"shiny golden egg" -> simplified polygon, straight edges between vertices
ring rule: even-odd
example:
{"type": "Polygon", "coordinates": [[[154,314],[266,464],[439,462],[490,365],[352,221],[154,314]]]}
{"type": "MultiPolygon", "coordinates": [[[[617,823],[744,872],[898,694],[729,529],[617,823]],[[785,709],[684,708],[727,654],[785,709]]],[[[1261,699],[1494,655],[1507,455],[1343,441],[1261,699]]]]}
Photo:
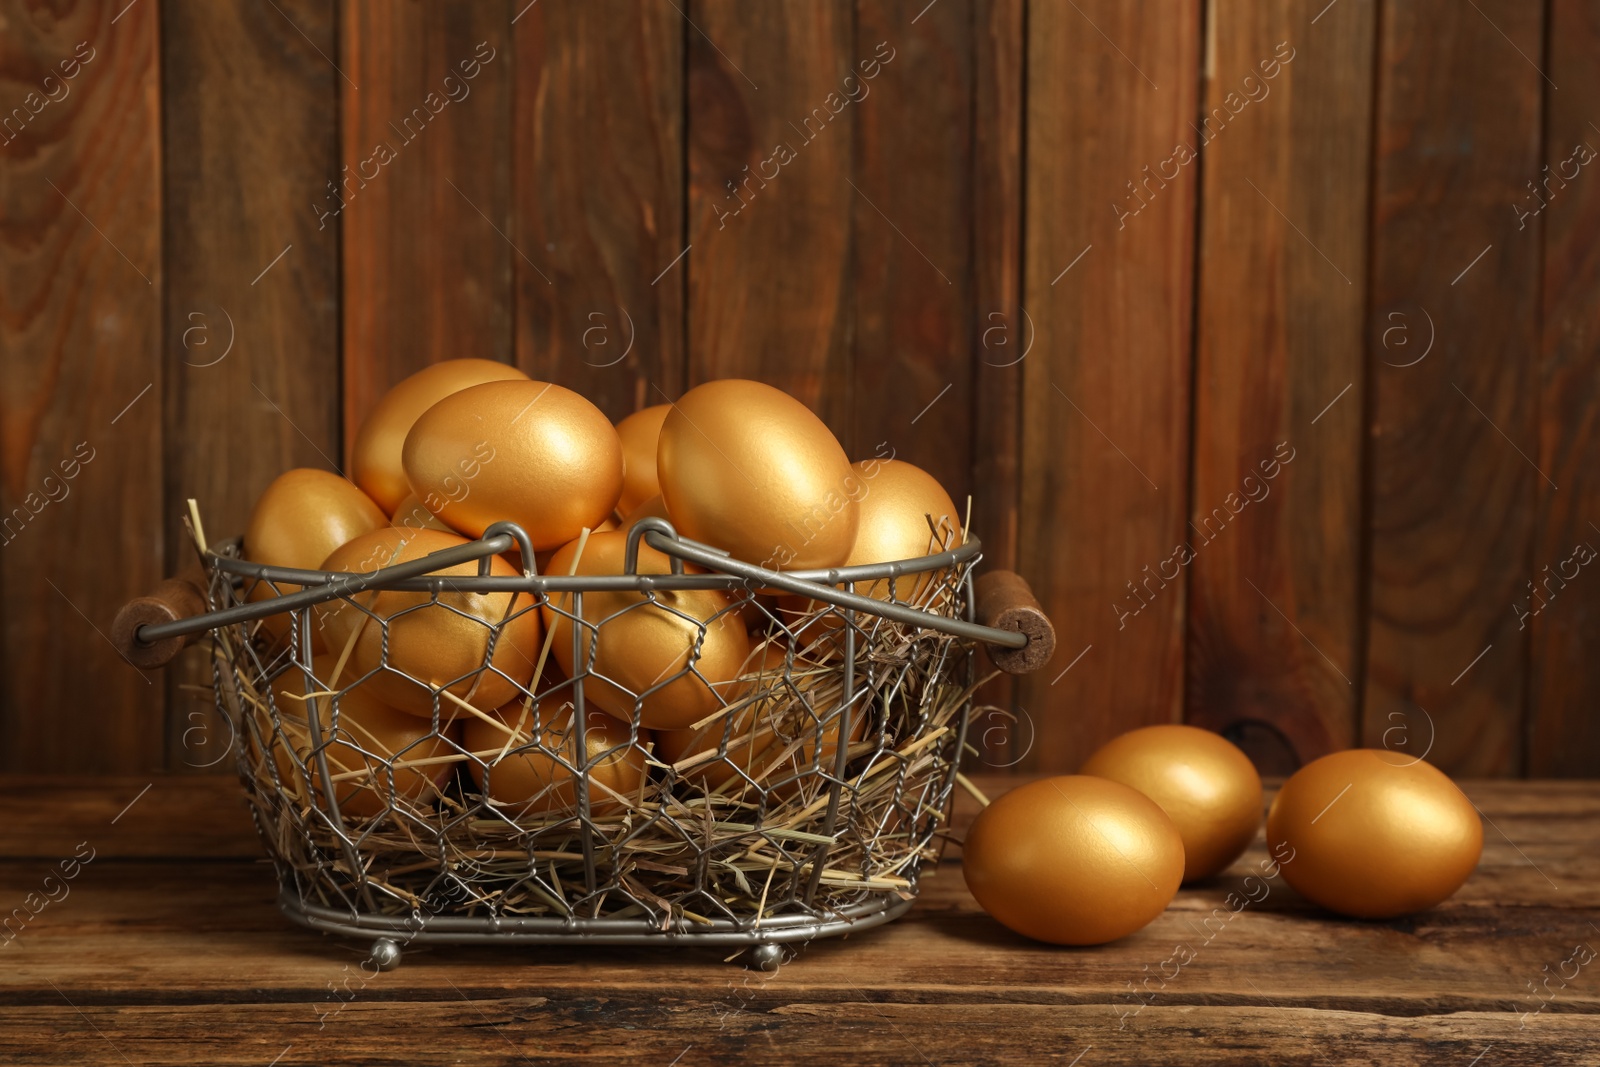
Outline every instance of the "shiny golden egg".
{"type": "Polygon", "coordinates": [[[1450,778],[1423,760],[1388,750],[1356,749],[1329,754],[1304,766],[1285,782],[1269,809],[1266,836],[1289,884],[1305,898],[1330,910],[1357,918],[1390,918],[1432,908],[1453,894],[1475,870],[1482,851],[1482,827],[1477,810],[1450,778]]]}
{"type": "Polygon", "coordinates": [[[336,676],[337,657],[326,653],[315,657],[311,685],[317,716],[317,732],[311,731],[306,674],[293,664],[272,682],[271,691],[283,737],[278,740],[264,723],[263,736],[271,736],[281,787],[306,799],[326,796],[316,753],[326,753],[329,777],[342,816],[372,817],[391,807],[413,811],[431,806],[455,764],[451,742],[461,734],[456,724],[445,723],[436,735],[426,721],[382,703],[348,666],[336,676]]]}
{"type": "MultiPolygon", "coordinates": [[[[638,701],[640,723],[649,729],[686,729],[724,704],[713,687],[738,677],[749,653],[749,638],[728,593],[714,589],[656,590],[650,603],[644,593],[628,590],[584,593],[581,616],[588,625],[581,630],[582,660],[575,666],[570,616],[576,612],[573,593],[556,593],[543,609],[546,626],[553,630],[552,653],[569,679],[592,661],[593,674],[584,682],[587,699],[620,719],[631,720],[638,701]]],[[[627,533],[618,531],[588,535],[580,555],[578,540],[560,549],[549,563],[549,575],[624,575],[627,533]]],[[[641,542],[636,573],[656,575],[670,574],[672,560],[641,542]]]]}
{"type": "Polygon", "coordinates": [[[464,725],[464,745],[474,758],[468,761],[469,772],[485,795],[511,809],[513,815],[575,811],[578,807],[578,788],[572,768],[584,767],[589,786],[590,813],[606,814],[637,803],[647,768],[643,747],[652,740],[648,731],[641,731],[637,744],[630,744],[630,726],[590,706],[584,718],[583,754],[580,758],[574,708],[564,690],[540,702],[536,713],[528,700],[513,701],[484,719],[472,717],[464,725]]]}
{"type": "Polygon", "coordinates": [[[987,913],[1012,930],[1039,941],[1071,945],[1099,944],[1121,938],[1145,926],[1164,910],[1180,886],[1184,868],[1183,842],[1171,819],[1148,797],[1119,783],[1086,775],[1045,778],[1014,789],[990,803],[975,819],[963,847],[962,869],[970,891],[987,913]]]}
{"type": "Polygon", "coordinates": [[[1246,754],[1215,732],[1190,726],[1171,724],[1150,726],[1125,733],[1100,747],[1078,773],[1108,779],[1133,788],[1156,802],[1172,820],[1184,842],[1186,882],[1206,878],[1227,868],[1253,841],[1262,821],[1263,796],[1260,776],[1246,754]]]}
{"type": "Polygon", "coordinates": [[[277,477],[258,498],[245,531],[244,552],[251,561],[270,565],[315,570],[332,551],[354,538],[386,526],[389,522],[381,509],[351,481],[330,472],[307,468],[292,469],[277,477]]]}
{"type": "MultiPolygon", "coordinates": [[[[336,548],[359,536],[384,527],[388,521],[375,502],[349,480],[329,472],[305,467],[287,471],[268,485],[255,504],[244,534],[244,556],[255,563],[315,571],[336,548]]],[[[253,602],[298,591],[299,586],[280,584],[278,593],[268,583],[259,583],[250,587],[246,597],[253,602]]],[[[282,614],[265,617],[260,624],[276,643],[290,630],[290,616],[282,614]]],[[[314,648],[321,648],[320,633],[313,628],[314,648]]]]}
{"type": "Polygon", "coordinates": [[[661,493],[657,472],[657,444],[663,422],[671,408],[670,403],[645,408],[626,417],[615,426],[623,451],[623,491],[616,506],[619,513],[625,515],[645,501],[661,493]]]}
{"type": "Polygon", "coordinates": [[[671,521],[683,536],[727,550],[737,559],[775,569],[825,568],[840,565],[849,555],[859,524],[859,504],[849,493],[853,473],[846,454],[826,425],[801,402],[773,387],[752,380],[724,379],[697,386],[678,400],[662,425],[658,446],[658,477],[671,521]]]}
{"type": "MultiPolygon", "coordinates": [[[[898,459],[870,459],[852,464],[852,471],[860,488],[860,526],[845,565],[851,566],[901,561],[948,550],[961,544],[961,514],[943,486],[923,469],[898,459]]],[[[894,580],[894,595],[901,601],[914,601],[930,580],[925,573],[894,580]]],[[[881,600],[891,599],[891,580],[884,579],[856,591],[881,600]]]]}
{"type": "MultiPolygon", "coordinates": [[[[482,711],[508,702],[531,678],[540,649],[541,624],[532,596],[507,592],[442,591],[434,602],[431,592],[366,591],[322,606],[318,614],[330,652],[337,656],[354,642],[347,669],[357,678],[384,667],[364,683],[377,699],[415,715],[432,715],[433,688],[443,688],[482,711]],[[500,626],[490,669],[485,670],[492,624],[500,626]],[[388,662],[384,662],[384,632],[388,636],[388,662]]],[[[461,537],[437,531],[385,528],[353,540],[331,554],[321,569],[341,573],[366,573],[468,542],[461,537]]],[[[520,573],[501,557],[492,557],[491,576],[512,578],[520,573]]],[[[478,574],[476,561],[435,572],[439,576],[465,577],[478,574]]],[[[439,696],[439,713],[447,719],[465,710],[447,696],[439,696]]]]}
{"type": "Polygon", "coordinates": [[[527,376],[513,366],[485,359],[458,359],[435,363],[404,379],[385,394],[360,426],[351,450],[351,478],[389,515],[410,491],[402,463],[402,446],[411,428],[424,411],[445,397],[459,390],[491,381],[526,380],[527,376]]]}
{"type": "Polygon", "coordinates": [[[610,518],[622,489],[622,449],[615,429],[600,410],[581,395],[557,385],[534,381],[505,381],[471,387],[448,396],[419,416],[402,450],[404,467],[412,488],[424,505],[450,527],[474,538],[496,521],[510,521],[523,526],[536,551],[556,548],[610,518]]]}

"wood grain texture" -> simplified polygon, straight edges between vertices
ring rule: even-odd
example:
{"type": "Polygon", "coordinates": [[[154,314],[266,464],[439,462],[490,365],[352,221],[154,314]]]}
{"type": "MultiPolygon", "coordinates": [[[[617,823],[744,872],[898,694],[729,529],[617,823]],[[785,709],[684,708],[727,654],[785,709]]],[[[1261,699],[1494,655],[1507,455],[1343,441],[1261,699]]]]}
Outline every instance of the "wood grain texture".
{"type": "Polygon", "coordinates": [[[8,125],[0,128],[0,415],[0,579],[7,607],[0,630],[5,669],[0,688],[0,768],[48,767],[63,771],[139,771],[162,764],[163,676],[143,676],[119,657],[102,633],[123,600],[152,589],[163,576],[162,530],[161,187],[158,18],[152,3],[117,14],[98,3],[59,10],[10,2],[0,9],[6,27],[0,45],[0,83],[8,125]]]}
{"type": "Polygon", "coordinates": [[[1190,554],[1186,721],[1241,738],[1260,767],[1281,773],[1356,741],[1362,639],[1361,525],[1367,205],[1375,4],[1360,0],[1323,13],[1287,0],[1265,3],[1212,0],[1207,23],[1211,61],[1198,136],[1204,138],[1194,411],[1195,437],[1190,524],[1182,553],[1156,567],[1160,577],[1170,577],[1190,554]],[[1270,727],[1272,743],[1252,743],[1251,723],[1270,727]]]}
{"type": "Polygon", "coordinates": [[[510,4],[504,0],[450,6],[353,0],[341,6],[340,48],[342,165],[338,190],[327,190],[306,210],[341,227],[344,434],[347,448],[361,419],[389,386],[431,362],[464,357],[512,360],[512,246],[507,236],[512,202],[510,124],[514,61],[510,4]]]}
{"type": "MultiPolygon", "coordinates": [[[[972,531],[983,543],[986,567],[1017,568],[1021,458],[1022,365],[1036,334],[1021,305],[1023,197],[1024,0],[975,0],[972,7],[973,89],[972,335],[967,346],[972,359],[972,531]]],[[[1033,741],[1031,728],[1017,729],[1014,680],[1002,674],[976,693],[976,704],[1001,710],[980,714],[972,736],[985,766],[1008,766],[1024,758],[1033,741]]]]}
{"type": "MultiPolygon", "coordinates": [[[[185,499],[195,498],[210,536],[221,538],[242,534],[257,495],[278,475],[291,467],[339,468],[338,226],[321,226],[306,205],[320,199],[340,169],[337,125],[339,76],[326,57],[336,54],[334,5],[326,0],[302,0],[270,6],[242,3],[172,4],[162,8],[166,274],[165,489],[168,572],[175,572],[195,554],[182,525],[185,499]]],[[[201,642],[175,671],[167,719],[167,766],[231,774],[226,748],[230,727],[214,714],[209,696],[187,687],[211,684],[210,644],[201,642]]]]}
{"type": "Polygon", "coordinates": [[[688,43],[689,234],[692,250],[670,270],[688,270],[688,386],[723,377],[753,378],[784,388],[819,414],[853,455],[858,449],[852,434],[854,404],[852,295],[850,281],[852,219],[864,208],[850,182],[858,104],[847,102],[843,81],[872,50],[855,42],[850,11],[844,7],[793,1],[749,6],[729,0],[706,0],[683,8],[693,23],[688,43]]]}
{"type": "Polygon", "coordinates": [[[1130,184],[1190,137],[1198,76],[1200,5],[1132,5],[1107,1],[1030,8],[1028,31],[1026,305],[1038,330],[1038,345],[1026,361],[1019,563],[1059,630],[1056,660],[1022,684],[1018,699],[1037,729],[1036,765],[1072,769],[1102,742],[1134,726],[1177,720],[1181,715],[1185,592],[1180,579],[1137,599],[1132,588],[1184,538],[1189,457],[1189,394],[1195,179],[1193,163],[1145,202],[1130,184]]]}
{"type": "MultiPolygon", "coordinates": [[[[96,851],[64,896],[30,917],[0,949],[0,1054],[8,1063],[151,1062],[372,1064],[391,1061],[397,1027],[423,1059],[444,1049],[464,1063],[599,1062],[622,1056],[646,1062],[837,1064],[842,1047],[860,1063],[1066,1063],[1092,1046],[1080,1063],[1468,1063],[1492,1044],[1494,1063],[1587,1064],[1596,1053],[1600,992],[1586,976],[1555,986],[1543,1012],[1528,989],[1580,944],[1597,944],[1589,925],[1600,905],[1600,789],[1593,784],[1465,782],[1468,795],[1511,840],[1489,830],[1482,866],[1454,898],[1419,916],[1387,922],[1347,922],[1310,908],[1277,879],[1260,902],[1228,916],[1226,899],[1267,856],[1259,841],[1226,875],[1182,890],[1169,909],[1146,929],[1111,945],[1073,951],[1017,938],[975,907],[951,853],[905,918],[874,931],[807,944],[773,977],[723,963],[719,950],[543,947],[536,951],[414,946],[397,972],[373,975],[360,971],[361,946],[294,929],[275,911],[271,871],[238,855],[254,838],[212,780],[167,776],[127,810],[138,781],[60,783],[45,795],[62,804],[62,819],[37,820],[40,779],[0,778],[0,827],[31,826],[33,836],[0,838],[0,901],[21,903],[84,841],[96,851]],[[1180,943],[1193,954],[1172,979],[1150,979],[1142,1007],[1129,991],[1162,969],[1180,943]]],[[[963,796],[954,831],[963,834],[976,806],[963,796]]],[[[987,775],[977,784],[997,796],[1008,780],[987,775]]]]}
{"type": "Polygon", "coordinates": [[[1600,42],[1600,3],[1554,0],[1550,7],[1548,73],[1562,91],[1548,94],[1543,159],[1555,175],[1541,216],[1544,243],[1538,463],[1562,489],[1537,480],[1538,524],[1530,577],[1539,591],[1529,623],[1530,657],[1527,772],[1531,775],[1593,776],[1600,761],[1600,723],[1594,714],[1600,679],[1600,570],[1592,565],[1600,551],[1600,474],[1595,461],[1600,452],[1597,374],[1600,364],[1600,252],[1591,238],[1600,224],[1600,179],[1573,160],[1578,145],[1586,146],[1590,159],[1600,152],[1600,131],[1588,102],[1600,95],[1600,72],[1592,61],[1600,42]]]}
{"type": "Polygon", "coordinates": [[[541,3],[521,11],[515,26],[516,85],[513,124],[515,218],[510,233],[519,253],[512,259],[516,296],[516,360],[528,374],[577,389],[614,419],[663,400],[657,388],[676,398],[683,386],[684,270],[657,273],[684,248],[684,39],[689,27],[671,6],[644,0],[608,2],[541,3]]]}
{"type": "Polygon", "coordinates": [[[547,993],[569,993],[569,988],[488,992],[469,987],[411,1001],[395,997],[346,1009],[315,1034],[318,1012],[331,1013],[332,1004],[266,1004],[100,1005],[67,988],[54,1001],[8,1009],[0,1050],[18,1067],[57,1064],[65,1053],[78,1062],[169,1064],[176,1045],[196,1063],[257,1067],[286,1052],[282,1064],[386,1065],[385,1046],[403,1026],[407,1047],[448,1050],[455,1064],[591,1064],[597,1047],[605,1054],[667,1065],[676,1055],[714,1066],[837,1064],[843,1048],[862,1062],[894,1064],[997,1064],[1062,1062],[1092,1046],[1083,1063],[1219,1067],[1262,1062],[1303,1067],[1335,1061],[1355,1067],[1446,1067],[1467,1063],[1492,1045],[1495,1062],[1510,1067],[1587,1067],[1600,1053],[1592,1015],[1549,1014],[1528,1030],[1518,1030],[1517,1016],[1501,1012],[1401,1017],[1267,1006],[1153,1007],[1142,1013],[1138,1030],[1118,1031],[1108,1006],[996,1005],[977,997],[962,1006],[908,1002],[875,993],[818,998],[773,993],[746,1001],[738,980],[684,1003],[661,1004],[654,994],[612,995],[602,1003],[552,1001],[547,993]],[[307,1048],[317,1059],[293,1060],[307,1048]],[[298,1045],[285,1035],[307,1031],[298,1045]]]}
{"type": "Polygon", "coordinates": [[[15,816],[0,831],[0,857],[50,861],[70,855],[78,841],[93,841],[98,856],[109,859],[169,859],[173,858],[255,860],[262,854],[238,778],[218,775],[192,775],[171,772],[142,776],[98,776],[91,781],[55,775],[0,775],[0,812],[21,813],[29,809],[50,813],[48,818],[15,816]]]}
{"type": "Polygon", "coordinates": [[[973,529],[983,540],[986,558],[999,568],[1016,568],[1023,365],[1036,334],[1021,308],[1023,199],[1024,41],[1022,0],[975,0],[972,8],[973,92],[973,310],[968,352],[976,356],[972,388],[973,529]]]}
{"type": "Polygon", "coordinates": [[[973,280],[974,54],[971,3],[950,1],[926,9],[926,0],[857,4],[855,56],[889,56],[872,79],[858,66],[843,92],[855,100],[852,267],[854,307],[853,460],[888,450],[934,475],[962,509],[972,486],[972,400],[976,363],[971,357],[973,280]]]}
{"type": "Polygon", "coordinates": [[[1541,102],[1546,84],[1529,56],[1539,56],[1544,24],[1541,5],[1501,2],[1464,5],[1439,2],[1383,6],[1380,33],[1373,190],[1372,303],[1375,331],[1408,321],[1415,334],[1431,325],[1438,335],[1430,357],[1384,347],[1382,334],[1370,342],[1370,611],[1363,739],[1373,745],[1397,722],[1429,723],[1437,738],[1429,760],[1455,774],[1510,774],[1520,770],[1528,639],[1513,608],[1526,595],[1535,499],[1536,406],[1541,220],[1535,217],[1520,231],[1513,208],[1539,173],[1541,102]]]}

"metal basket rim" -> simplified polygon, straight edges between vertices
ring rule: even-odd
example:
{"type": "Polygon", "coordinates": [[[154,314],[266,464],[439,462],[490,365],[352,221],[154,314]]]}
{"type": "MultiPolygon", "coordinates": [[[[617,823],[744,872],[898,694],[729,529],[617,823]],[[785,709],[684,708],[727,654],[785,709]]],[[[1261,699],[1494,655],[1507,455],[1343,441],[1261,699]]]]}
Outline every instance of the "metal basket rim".
{"type": "MultiPolygon", "coordinates": [[[[376,581],[366,586],[366,590],[431,591],[444,582],[453,590],[480,592],[602,592],[623,590],[745,588],[751,579],[718,569],[716,563],[702,563],[698,557],[691,560],[712,573],[692,574],[549,575],[532,572],[510,577],[484,576],[421,577],[376,581]]],[[[766,571],[775,578],[827,586],[878,581],[941,570],[967,562],[982,553],[982,541],[974,536],[952,549],[894,561],[821,569],[766,571]]],[[[360,572],[335,572],[273,566],[210,550],[205,561],[216,570],[249,578],[299,586],[324,585],[359,576],[360,572]]],[[[646,538],[648,545],[678,560],[688,559],[680,547],[691,546],[737,564],[726,552],[678,536],[668,528],[663,539],[646,538]]],[[[240,544],[237,538],[224,543],[224,548],[240,544]]],[[[645,533],[661,532],[650,526],[645,533]]]]}
{"type": "Polygon", "coordinates": [[[488,526],[481,538],[366,573],[345,574],[270,567],[207,550],[203,560],[212,574],[227,574],[300,586],[297,591],[184,619],[141,626],[139,640],[154,642],[231,624],[246,622],[361,592],[377,590],[409,590],[438,593],[507,592],[533,594],[673,590],[703,588],[779,591],[810,598],[845,611],[860,612],[1005,648],[1023,648],[1029,639],[1019,630],[997,629],[966,619],[953,619],[894,600],[885,600],[855,592],[855,584],[943,570],[975,562],[981,556],[982,542],[974,536],[950,550],[903,561],[819,570],[779,572],[736,560],[720,549],[679,537],[667,520],[649,517],[629,528],[625,575],[542,577],[530,570],[522,576],[491,577],[491,557],[515,547],[527,562],[535,555],[525,530],[507,521],[488,526]],[[637,550],[641,542],[672,557],[672,573],[661,576],[636,574],[637,550]],[[441,576],[434,572],[470,562],[478,563],[478,576],[441,576]],[[683,569],[687,563],[721,573],[689,574],[683,569]]]}

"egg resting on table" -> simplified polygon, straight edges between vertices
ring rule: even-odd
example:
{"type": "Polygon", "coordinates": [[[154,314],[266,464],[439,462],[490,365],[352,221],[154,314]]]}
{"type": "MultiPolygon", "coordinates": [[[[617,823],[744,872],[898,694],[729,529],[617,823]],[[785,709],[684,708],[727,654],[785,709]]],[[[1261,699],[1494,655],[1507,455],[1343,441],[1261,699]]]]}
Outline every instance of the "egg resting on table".
{"type": "Polygon", "coordinates": [[[1169,817],[1153,801],[1129,787],[1104,779],[1079,775],[1047,778],[1015,788],[989,804],[975,819],[963,846],[962,869],[970,891],[987,913],[1016,932],[1040,941],[1070,945],[1099,944],[1121,938],[1145,926],[1163,911],[1179,888],[1184,868],[1183,842],[1169,817]]]}
{"type": "Polygon", "coordinates": [[[1304,766],[1286,781],[1268,810],[1267,839],[1274,852],[1293,850],[1282,866],[1284,877],[1299,894],[1331,911],[1358,918],[1389,918],[1428,909],[1452,895],[1475,870],[1482,851],[1482,825],[1474,805],[1446,775],[1420,759],[1389,750],[1353,749],[1329,754],[1304,766]]]}
{"type": "Polygon", "coordinates": [[[1185,882],[1206,878],[1227,868],[1253,841],[1262,821],[1263,796],[1260,776],[1244,752],[1214,732],[1186,725],[1163,724],[1133,730],[1106,743],[1091,756],[1078,773],[1118,781],[1150,797],[1169,815],[1185,843],[1185,882]]]}

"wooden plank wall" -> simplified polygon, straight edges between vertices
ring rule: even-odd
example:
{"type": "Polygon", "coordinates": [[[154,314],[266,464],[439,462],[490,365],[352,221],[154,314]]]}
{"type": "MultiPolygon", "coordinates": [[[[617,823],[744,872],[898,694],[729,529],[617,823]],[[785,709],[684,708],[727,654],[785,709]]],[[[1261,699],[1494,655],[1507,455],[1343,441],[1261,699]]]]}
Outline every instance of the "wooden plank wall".
{"type": "Polygon", "coordinates": [[[163,477],[173,437],[164,417],[165,395],[162,122],[160,18],[157,5],[145,3],[122,13],[99,3],[56,10],[10,2],[0,9],[5,142],[0,173],[0,509],[9,523],[0,553],[0,594],[3,598],[0,747],[6,769],[54,768],[101,772],[157,766],[164,761],[163,718],[168,679],[139,674],[121,661],[102,634],[118,602],[149,588],[165,571],[163,477]]]}
{"type": "Polygon", "coordinates": [[[1057,661],[1019,685],[1018,702],[1035,728],[1040,766],[1076,766],[1102,740],[1130,728],[1181,718],[1186,601],[1184,582],[1145,578],[1183,537],[1188,499],[1197,159],[1147,179],[1194,133],[1190,128],[1198,97],[1202,8],[1198,2],[1136,4],[1099,0],[1072,5],[1039,4],[1030,9],[1028,28],[1024,298],[1039,338],[1025,365],[1019,563],[1043,591],[1061,642],[1057,661]]]}
{"type": "Polygon", "coordinates": [[[1348,745],[1355,735],[1360,693],[1363,355],[1374,8],[1370,3],[1347,3],[1325,11],[1291,0],[1217,0],[1208,27],[1206,91],[1201,121],[1206,133],[1201,231],[1192,499],[1189,647],[1187,687],[1189,721],[1238,734],[1266,767],[1290,770],[1301,755],[1348,745]]]}
{"type": "Polygon", "coordinates": [[[515,79],[511,143],[515,181],[513,215],[506,231],[519,253],[513,257],[516,363],[536,378],[558,378],[616,416],[679,395],[683,389],[684,272],[663,270],[684,248],[684,22],[671,6],[648,0],[619,0],[607,3],[540,5],[513,14],[515,79]],[[578,145],[586,165],[571,165],[578,145]]]}
{"type": "MultiPolygon", "coordinates": [[[[164,483],[166,559],[172,563],[193,556],[181,523],[184,499],[203,502],[203,518],[220,537],[237,533],[260,489],[285,468],[335,466],[340,455],[339,230],[313,210],[338,168],[338,74],[325,57],[335,54],[335,7],[325,0],[301,0],[272,7],[245,3],[167,5],[162,7],[166,266],[163,379],[167,441],[164,483]]],[[[171,692],[167,745],[169,761],[182,768],[227,768],[231,731],[212,712],[209,659],[197,649],[167,674],[171,692]]]]}
{"type": "Polygon", "coordinates": [[[1365,729],[1372,733],[1425,709],[1438,733],[1433,757],[1471,774],[1511,774],[1520,770],[1529,644],[1513,606],[1527,595],[1536,499],[1536,441],[1541,218],[1518,222],[1512,211],[1540,172],[1543,16],[1539,6],[1507,1],[1463,7],[1447,2],[1384,6],[1375,138],[1372,300],[1376,310],[1424,310],[1439,332],[1436,353],[1410,367],[1388,367],[1380,344],[1371,389],[1370,594],[1365,729]]]}
{"type": "Polygon", "coordinates": [[[972,511],[991,558],[1026,572],[1059,625],[1060,651],[1040,675],[984,691],[1017,720],[988,715],[977,730],[982,764],[1069,771],[1106,738],[1140,724],[1185,720],[1226,732],[1274,772],[1351,743],[1403,747],[1463,775],[1600,773],[1600,580],[1585,560],[1600,542],[1597,184],[1598,0],[1260,0],[599,0],[494,0],[466,5],[338,0],[114,0],[45,6],[0,0],[0,633],[0,771],[227,770],[226,737],[192,693],[202,665],[142,676],[118,660],[100,633],[120,603],[184,561],[183,499],[199,497],[214,537],[237,531],[265,482],[290,465],[340,466],[358,422],[392,381],[434,360],[468,355],[502,360],[584,391],[614,418],[720,375],[763,378],[810,403],[858,457],[886,447],[934,472],[972,511]]]}
{"type": "Polygon", "coordinates": [[[1600,183],[1568,179],[1577,145],[1600,151],[1600,119],[1583,103],[1600,93],[1600,70],[1593,61],[1600,46],[1600,4],[1592,0],[1559,0],[1549,7],[1547,72],[1561,91],[1549,95],[1541,167],[1548,162],[1557,173],[1540,214],[1543,242],[1540,358],[1536,383],[1540,416],[1536,461],[1552,480],[1535,482],[1538,505],[1529,579],[1538,583],[1544,605],[1530,626],[1526,768],[1531,775],[1593,776],[1600,761],[1600,719],[1595,714],[1595,694],[1600,691],[1600,613],[1585,569],[1573,575],[1577,546],[1600,548],[1600,518],[1593,503],[1600,494],[1600,427],[1595,412],[1600,393],[1594,354],[1600,345],[1600,303],[1593,298],[1600,281],[1600,249],[1590,237],[1600,226],[1600,183]]]}
{"type": "Polygon", "coordinates": [[[340,74],[340,164],[336,190],[324,193],[319,207],[339,211],[343,267],[342,335],[343,407],[346,440],[389,385],[439,359],[473,357],[510,362],[513,350],[513,247],[505,235],[511,207],[511,109],[516,68],[508,4],[497,2],[466,5],[362,3],[341,4],[337,61],[340,74]]]}

